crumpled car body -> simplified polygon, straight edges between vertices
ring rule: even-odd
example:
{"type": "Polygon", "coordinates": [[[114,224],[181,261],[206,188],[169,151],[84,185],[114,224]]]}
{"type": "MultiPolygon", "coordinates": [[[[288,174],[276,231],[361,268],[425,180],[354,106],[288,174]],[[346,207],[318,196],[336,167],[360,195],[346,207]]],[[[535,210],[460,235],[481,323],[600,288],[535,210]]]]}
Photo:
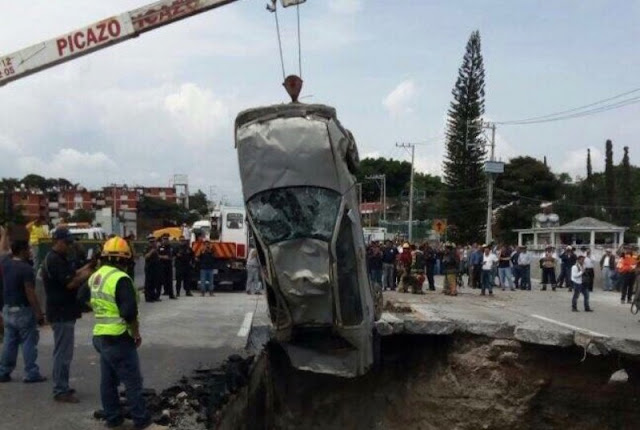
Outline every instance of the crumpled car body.
{"type": "Polygon", "coordinates": [[[292,103],[248,110],[239,114],[236,120],[235,138],[248,221],[253,233],[263,273],[270,316],[276,340],[285,348],[293,366],[300,369],[349,377],[364,374],[373,363],[375,319],[381,317],[374,304],[374,294],[367,275],[365,245],[362,230],[354,172],[358,165],[358,154],[353,136],[337,121],[335,109],[327,106],[292,103]]]}

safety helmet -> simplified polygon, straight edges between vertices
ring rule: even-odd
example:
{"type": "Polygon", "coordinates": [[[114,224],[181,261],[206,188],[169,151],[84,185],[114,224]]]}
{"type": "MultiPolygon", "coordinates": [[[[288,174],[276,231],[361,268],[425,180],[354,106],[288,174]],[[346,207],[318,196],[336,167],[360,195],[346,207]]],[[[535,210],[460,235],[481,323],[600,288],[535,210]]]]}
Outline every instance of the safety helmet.
{"type": "Polygon", "coordinates": [[[106,242],[103,246],[101,256],[104,258],[111,258],[130,259],[132,255],[130,247],[127,241],[120,237],[116,236],[106,241],[106,242]]]}
{"type": "Polygon", "coordinates": [[[410,244],[408,243],[404,243],[402,246],[402,248],[410,248],[410,244]]]}

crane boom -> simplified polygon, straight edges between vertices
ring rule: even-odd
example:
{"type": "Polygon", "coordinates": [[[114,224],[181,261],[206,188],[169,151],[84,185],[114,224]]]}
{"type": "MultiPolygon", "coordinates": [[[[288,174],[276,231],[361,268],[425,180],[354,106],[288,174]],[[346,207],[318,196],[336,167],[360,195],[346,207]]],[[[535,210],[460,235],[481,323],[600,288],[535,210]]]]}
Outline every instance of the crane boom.
{"type": "Polygon", "coordinates": [[[29,75],[65,62],[138,36],[143,33],[194,15],[237,1],[238,0],[161,0],[122,14],[113,16],[94,23],[90,25],[28,47],[5,56],[0,56],[0,86],[29,75]]]}

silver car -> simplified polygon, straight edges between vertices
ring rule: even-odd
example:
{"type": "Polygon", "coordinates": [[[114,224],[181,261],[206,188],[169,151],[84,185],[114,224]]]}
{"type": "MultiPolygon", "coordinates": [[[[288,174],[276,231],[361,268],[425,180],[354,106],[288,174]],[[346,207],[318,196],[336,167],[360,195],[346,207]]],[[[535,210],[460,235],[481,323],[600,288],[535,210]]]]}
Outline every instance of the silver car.
{"type": "Polygon", "coordinates": [[[291,103],[247,110],[239,114],[236,120],[235,135],[245,204],[249,223],[254,235],[266,286],[266,296],[276,339],[283,345],[295,368],[349,377],[365,374],[374,361],[374,323],[381,310],[381,293],[374,293],[367,274],[364,243],[354,173],[358,166],[358,155],[355,142],[350,132],[342,127],[332,107],[291,103]]]}

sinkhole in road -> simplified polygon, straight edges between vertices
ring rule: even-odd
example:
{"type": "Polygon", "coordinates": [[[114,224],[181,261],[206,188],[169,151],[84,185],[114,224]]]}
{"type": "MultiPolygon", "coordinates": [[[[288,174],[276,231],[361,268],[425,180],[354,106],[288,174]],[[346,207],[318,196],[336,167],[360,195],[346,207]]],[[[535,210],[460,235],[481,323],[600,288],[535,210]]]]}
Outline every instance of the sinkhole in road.
{"type": "Polygon", "coordinates": [[[495,339],[467,334],[454,334],[447,336],[400,335],[383,338],[380,365],[363,377],[348,379],[300,371],[291,367],[285,354],[277,344],[269,343],[253,363],[247,384],[230,398],[222,410],[216,411],[211,427],[221,429],[417,429],[425,430],[530,429],[592,429],[640,429],[640,362],[623,355],[585,356],[580,347],[565,348],[527,344],[512,340],[495,339]],[[611,382],[611,374],[624,368],[629,378],[626,382],[611,382]]]}

